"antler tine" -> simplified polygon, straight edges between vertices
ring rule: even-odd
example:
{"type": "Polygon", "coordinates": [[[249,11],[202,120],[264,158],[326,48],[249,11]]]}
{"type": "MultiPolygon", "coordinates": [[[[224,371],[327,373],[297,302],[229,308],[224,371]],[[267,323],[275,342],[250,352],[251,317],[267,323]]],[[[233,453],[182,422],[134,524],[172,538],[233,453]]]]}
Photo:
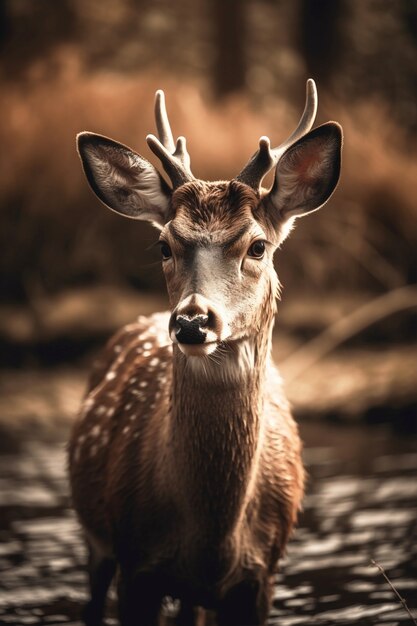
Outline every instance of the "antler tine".
{"type": "Polygon", "coordinates": [[[277,160],[289,146],[297,141],[312,128],[317,113],[318,101],[318,97],[316,85],[314,79],[308,79],[306,85],[306,98],[305,107],[296,129],[294,131],[286,141],[276,148],[273,149],[273,153],[277,155],[277,160]]]}
{"type": "Polygon", "coordinates": [[[166,109],[164,91],[158,90],[155,97],[155,115],[157,128],[159,139],[152,134],[148,135],[146,139],[149,146],[152,151],[160,160],[172,183],[174,189],[189,181],[195,180],[190,168],[190,157],[186,148],[186,141],[184,137],[179,137],[175,145],[166,109]]]}
{"type": "Polygon", "coordinates": [[[284,142],[275,148],[271,149],[268,137],[261,137],[259,141],[259,149],[252,157],[236,179],[258,190],[265,175],[277,164],[279,159],[286,150],[312,128],[316,116],[318,103],[318,98],[316,86],[313,79],[308,79],[306,85],[306,100],[304,110],[296,129],[293,132],[284,142]]]}
{"type": "Polygon", "coordinates": [[[175,145],[166,109],[165,98],[165,93],[161,90],[157,90],[155,97],[155,116],[157,129],[160,141],[166,147],[169,152],[174,153],[175,149],[175,145]]]}
{"type": "Polygon", "coordinates": [[[270,147],[270,141],[268,137],[262,136],[259,140],[259,149],[251,158],[242,171],[236,176],[236,180],[246,184],[256,190],[258,190],[264,177],[272,168],[276,162],[270,147]]]}

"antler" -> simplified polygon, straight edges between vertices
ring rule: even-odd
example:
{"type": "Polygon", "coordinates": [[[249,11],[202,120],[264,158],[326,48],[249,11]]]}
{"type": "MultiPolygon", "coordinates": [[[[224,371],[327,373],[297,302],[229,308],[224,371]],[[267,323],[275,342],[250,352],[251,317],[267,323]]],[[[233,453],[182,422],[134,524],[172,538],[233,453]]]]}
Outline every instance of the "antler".
{"type": "Polygon", "coordinates": [[[265,175],[277,164],[279,159],[286,150],[294,143],[310,130],[316,117],[318,100],[317,91],[314,80],[308,79],[306,86],[306,101],[304,110],[297,127],[291,135],[282,144],[275,148],[271,149],[269,138],[264,136],[259,139],[259,148],[236,178],[237,180],[250,186],[257,191],[265,175]]]}
{"type": "Polygon", "coordinates": [[[164,91],[158,90],[155,97],[155,115],[157,128],[159,139],[152,134],[148,135],[146,138],[148,144],[153,153],[159,158],[175,189],[185,183],[195,179],[190,169],[190,157],[186,148],[186,141],[184,137],[179,137],[175,145],[166,109],[164,91]]]}

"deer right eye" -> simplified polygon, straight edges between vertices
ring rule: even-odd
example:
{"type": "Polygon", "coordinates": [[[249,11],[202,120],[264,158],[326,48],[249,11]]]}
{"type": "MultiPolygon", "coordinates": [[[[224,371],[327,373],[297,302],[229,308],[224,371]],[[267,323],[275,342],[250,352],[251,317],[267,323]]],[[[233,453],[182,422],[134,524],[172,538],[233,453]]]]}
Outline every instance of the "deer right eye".
{"type": "Polygon", "coordinates": [[[255,240],[251,245],[247,253],[249,255],[248,256],[259,259],[262,258],[265,252],[265,242],[262,240],[255,240]]]}
{"type": "Polygon", "coordinates": [[[172,257],[172,252],[170,246],[165,242],[160,242],[160,247],[163,260],[166,260],[172,257]]]}

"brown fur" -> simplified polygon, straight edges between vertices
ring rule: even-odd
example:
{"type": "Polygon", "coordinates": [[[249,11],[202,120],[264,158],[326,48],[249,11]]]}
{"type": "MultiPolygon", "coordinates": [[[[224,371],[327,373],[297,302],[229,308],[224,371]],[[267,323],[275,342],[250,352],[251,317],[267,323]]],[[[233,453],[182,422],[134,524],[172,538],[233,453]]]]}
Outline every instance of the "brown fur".
{"type": "MultiPolygon", "coordinates": [[[[167,335],[168,317],[139,318],[138,322],[125,327],[112,339],[95,368],[84,408],[73,432],[70,445],[70,474],[74,504],[92,547],[103,558],[117,559],[123,576],[143,581],[151,577],[159,599],[168,594],[179,596],[185,606],[201,605],[219,610],[219,619],[230,619],[230,597],[244,585],[238,601],[252,594],[258,613],[253,624],[263,623],[269,607],[270,581],[295,522],[303,491],[303,471],[300,458],[301,444],[276,371],[269,357],[277,284],[271,262],[252,278],[265,281],[259,304],[243,321],[255,366],[234,377],[212,375],[193,368],[167,335]]],[[[196,246],[219,246],[262,212],[256,194],[242,184],[210,184],[192,182],[174,194],[172,225],[196,246]]],[[[181,287],[187,279],[181,274],[173,279],[166,277],[173,307],[185,293],[181,287]]],[[[231,341],[228,356],[232,361],[239,348],[231,341]]],[[[206,366],[222,369],[222,352],[217,361],[206,366]]]]}
{"type": "Polygon", "coordinates": [[[295,218],[320,208],[332,194],[339,176],[342,129],[332,121],[310,132],[316,112],[315,81],[308,80],[305,112],[289,143],[271,152],[263,139],[258,152],[234,181],[209,183],[193,179],[183,139],[177,141],[175,153],[162,92],[157,92],[155,113],[160,140],[148,135],[148,144],[162,162],[174,187],[170,190],[154,167],[131,149],[105,137],[86,132],[78,135],[78,148],[87,179],[100,200],[119,214],[152,222],[161,232],[161,250],[172,315],[154,315],[122,329],[109,344],[91,376],[90,389],[70,442],[70,472],[73,500],[90,548],[89,566],[91,597],[84,616],[87,626],[100,626],[108,587],[117,567],[119,612],[121,626],[156,626],[163,595],[174,595],[182,601],[177,623],[183,626],[195,626],[195,605],[216,610],[218,626],[262,626],[266,622],[272,598],[272,578],[292,530],[302,498],[304,476],[298,432],[281,387],[279,376],[270,358],[272,331],[279,285],[273,264],[273,253],[289,233],[295,218]],[[274,186],[268,193],[258,188],[264,174],[275,166],[274,186]]]}

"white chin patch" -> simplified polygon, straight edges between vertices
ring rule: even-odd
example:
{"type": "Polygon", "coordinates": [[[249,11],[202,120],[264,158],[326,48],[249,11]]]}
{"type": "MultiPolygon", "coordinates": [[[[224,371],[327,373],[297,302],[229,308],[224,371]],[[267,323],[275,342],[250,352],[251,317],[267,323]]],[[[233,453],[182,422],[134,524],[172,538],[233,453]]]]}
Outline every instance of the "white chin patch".
{"type": "Polygon", "coordinates": [[[217,346],[217,342],[208,342],[210,343],[198,344],[185,344],[177,343],[182,353],[188,357],[201,357],[206,356],[212,353],[216,350],[217,346]]]}

